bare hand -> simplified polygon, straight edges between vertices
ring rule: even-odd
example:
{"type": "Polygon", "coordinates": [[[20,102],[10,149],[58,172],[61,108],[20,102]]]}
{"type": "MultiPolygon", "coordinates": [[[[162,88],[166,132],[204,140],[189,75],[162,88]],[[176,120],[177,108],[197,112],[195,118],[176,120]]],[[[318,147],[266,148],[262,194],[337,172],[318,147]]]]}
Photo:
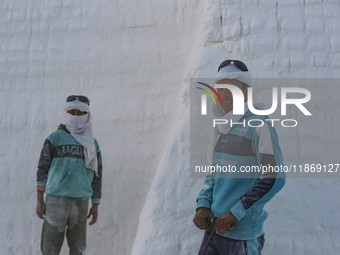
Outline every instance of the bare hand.
{"type": "Polygon", "coordinates": [[[230,225],[238,220],[237,219],[231,212],[229,212],[217,218],[215,226],[216,231],[220,233],[220,234],[224,234],[229,231],[230,231],[235,227],[230,225]]]}
{"type": "Polygon", "coordinates": [[[97,222],[98,214],[98,205],[95,204],[94,206],[93,204],[90,210],[87,218],[89,219],[91,216],[92,214],[92,219],[90,223],[88,224],[91,225],[92,225],[96,223],[97,222]]]}
{"type": "Polygon", "coordinates": [[[46,206],[44,202],[45,201],[39,201],[38,203],[37,201],[36,213],[39,218],[44,219],[44,216],[46,212],[46,206]]]}
{"type": "Polygon", "coordinates": [[[44,201],[44,190],[38,190],[37,193],[37,200],[36,213],[39,218],[44,219],[44,216],[46,212],[46,205],[44,201]]]}
{"type": "Polygon", "coordinates": [[[210,218],[214,217],[213,213],[210,210],[210,209],[204,207],[200,207],[196,212],[195,216],[193,220],[193,221],[197,228],[201,229],[202,230],[211,230],[208,225],[206,221],[206,218],[210,218]]]}

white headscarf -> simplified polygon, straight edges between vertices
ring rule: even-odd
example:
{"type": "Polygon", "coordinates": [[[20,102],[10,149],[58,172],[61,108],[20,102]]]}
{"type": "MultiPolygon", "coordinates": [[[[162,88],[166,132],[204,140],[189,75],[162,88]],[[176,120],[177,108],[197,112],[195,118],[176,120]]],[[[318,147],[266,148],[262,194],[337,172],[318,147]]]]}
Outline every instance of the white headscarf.
{"type": "Polygon", "coordinates": [[[88,104],[80,101],[78,99],[70,102],[66,102],[65,111],[65,116],[64,114],[66,128],[69,131],[76,141],[80,143],[84,148],[85,166],[90,169],[93,169],[98,176],[97,170],[98,171],[97,155],[96,148],[94,142],[92,127],[91,122],[90,108],[88,104]],[[88,113],[81,116],[75,116],[66,112],[72,109],[77,109],[80,111],[84,111],[88,113]]]}
{"type": "Polygon", "coordinates": [[[230,64],[220,69],[218,73],[216,74],[215,78],[215,82],[216,84],[219,80],[226,79],[235,79],[239,80],[244,83],[245,83],[250,86],[252,86],[252,85],[251,81],[252,77],[249,71],[243,71],[237,67],[235,66],[233,62],[230,63],[230,64]]]}
{"type": "MultiPolygon", "coordinates": [[[[231,121],[234,123],[239,122],[243,115],[234,115],[232,111],[226,113],[222,107],[219,103],[217,106],[213,105],[212,109],[214,117],[218,119],[223,119],[228,120],[228,124],[217,124],[217,129],[216,127],[212,129],[211,137],[209,141],[207,153],[208,161],[211,165],[213,162],[213,154],[215,146],[217,141],[218,135],[218,130],[222,134],[228,134],[232,128],[230,125],[231,121]]],[[[223,79],[236,79],[252,87],[251,79],[252,77],[249,71],[243,71],[236,67],[233,62],[228,65],[220,69],[218,73],[215,76],[214,80],[215,84],[219,81],[223,79]]],[[[262,109],[264,106],[264,104],[256,104],[253,106],[257,109],[262,109]]],[[[249,103],[245,102],[244,107],[245,114],[248,110],[248,104],[249,103]]]]}
{"type": "MultiPolygon", "coordinates": [[[[250,86],[251,86],[251,75],[249,71],[243,71],[237,67],[235,66],[233,62],[230,63],[230,64],[220,69],[216,75],[215,76],[215,83],[216,83],[221,80],[226,79],[236,79],[250,86]]],[[[215,118],[221,119],[225,119],[229,121],[229,124],[231,119],[234,122],[238,122],[243,116],[233,114],[233,111],[226,113],[220,104],[219,103],[216,107],[215,104],[212,109],[214,114],[215,118]]],[[[221,133],[225,134],[229,133],[229,132],[231,128],[229,125],[217,125],[218,129],[221,133]]],[[[248,110],[248,105],[249,104],[245,103],[244,108],[244,109],[245,114],[248,110]]]]}

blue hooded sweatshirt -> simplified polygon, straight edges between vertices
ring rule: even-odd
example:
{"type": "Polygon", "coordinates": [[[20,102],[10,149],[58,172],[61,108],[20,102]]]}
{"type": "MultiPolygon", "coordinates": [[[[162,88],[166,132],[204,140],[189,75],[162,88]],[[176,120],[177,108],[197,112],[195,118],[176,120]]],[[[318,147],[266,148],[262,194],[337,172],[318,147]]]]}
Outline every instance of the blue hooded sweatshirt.
{"type": "Polygon", "coordinates": [[[234,125],[228,134],[219,134],[216,143],[214,150],[213,165],[217,169],[232,167],[233,171],[225,172],[221,171],[217,171],[207,176],[204,187],[198,196],[197,201],[197,208],[204,207],[209,208],[216,218],[230,211],[239,220],[239,225],[232,230],[224,234],[223,236],[234,239],[241,240],[248,240],[256,238],[264,233],[264,222],[268,215],[263,206],[285,185],[285,174],[282,170],[283,163],[283,159],[276,132],[271,123],[266,121],[269,117],[254,115],[248,110],[238,123],[243,123],[234,125]],[[268,170],[266,172],[262,171],[264,169],[268,170]]]}

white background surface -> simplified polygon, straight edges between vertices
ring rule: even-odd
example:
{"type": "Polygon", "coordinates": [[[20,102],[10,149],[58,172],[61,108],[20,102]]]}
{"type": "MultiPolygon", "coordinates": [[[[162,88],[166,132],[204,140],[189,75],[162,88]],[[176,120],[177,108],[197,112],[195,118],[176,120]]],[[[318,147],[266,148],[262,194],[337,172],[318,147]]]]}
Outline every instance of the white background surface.
{"type": "MultiPolygon", "coordinates": [[[[203,184],[203,180],[190,179],[188,168],[189,134],[188,93],[190,77],[210,77],[215,73],[219,63],[228,58],[243,60],[255,77],[340,77],[340,47],[339,0],[318,0],[202,1],[191,0],[177,1],[110,1],[102,0],[94,2],[74,1],[7,1],[0,2],[0,138],[0,157],[1,173],[0,254],[19,255],[38,254],[42,221],[35,216],[36,195],[35,186],[37,163],[44,140],[62,121],[62,112],[66,97],[71,94],[84,94],[91,99],[94,132],[102,150],[104,167],[103,196],[98,223],[88,228],[87,254],[197,254],[203,232],[196,229],[192,222],[195,209],[195,199],[203,184]]],[[[266,223],[266,241],[264,254],[339,254],[339,179],[288,179],[285,188],[265,207],[270,215],[266,223]]],[[[338,133],[339,118],[337,105],[338,89],[320,101],[320,109],[329,115],[330,123],[314,125],[303,132],[313,141],[317,138],[321,158],[323,147],[333,148],[331,158],[336,158],[339,146],[338,133]]],[[[287,161],[295,156],[289,146],[297,139],[285,134],[279,134],[282,149],[287,161]]],[[[297,144],[295,149],[308,160],[318,156],[309,153],[312,143],[307,146],[297,144]]]]}

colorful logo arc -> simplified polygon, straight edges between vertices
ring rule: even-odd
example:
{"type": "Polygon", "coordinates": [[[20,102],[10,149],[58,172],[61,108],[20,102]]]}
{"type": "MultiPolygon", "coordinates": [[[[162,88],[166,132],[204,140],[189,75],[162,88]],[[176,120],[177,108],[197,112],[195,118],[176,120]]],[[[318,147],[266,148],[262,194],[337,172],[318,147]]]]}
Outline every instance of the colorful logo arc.
{"type": "MultiPolygon", "coordinates": [[[[195,82],[202,85],[203,85],[207,87],[214,92],[217,97],[218,98],[221,105],[222,105],[222,102],[220,97],[215,89],[209,85],[201,82],[195,82]]],[[[202,90],[206,92],[206,93],[210,95],[214,102],[217,107],[217,105],[216,101],[213,95],[208,90],[198,87],[197,88],[202,90]]]]}

